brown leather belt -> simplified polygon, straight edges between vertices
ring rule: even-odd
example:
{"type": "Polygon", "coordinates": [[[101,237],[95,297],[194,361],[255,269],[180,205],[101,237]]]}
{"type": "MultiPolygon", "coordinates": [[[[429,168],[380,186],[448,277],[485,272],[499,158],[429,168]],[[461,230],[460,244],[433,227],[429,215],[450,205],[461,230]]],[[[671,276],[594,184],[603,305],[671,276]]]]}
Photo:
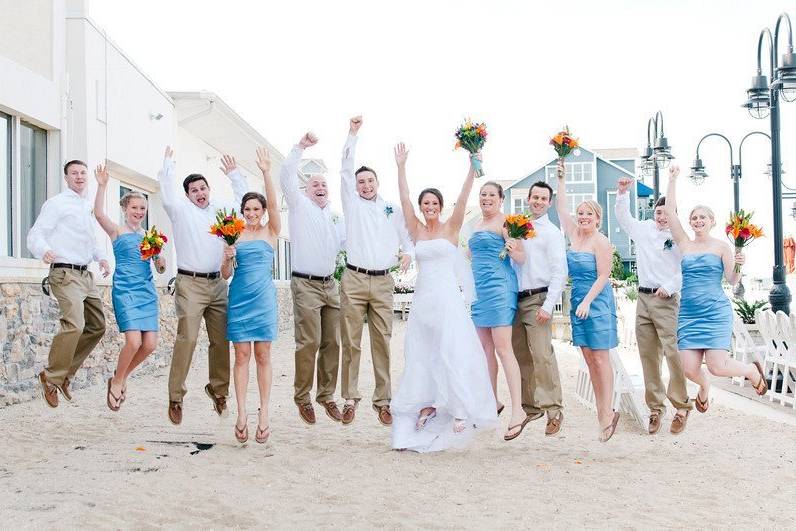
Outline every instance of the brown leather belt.
{"type": "Polygon", "coordinates": [[[328,282],[333,278],[332,275],[324,276],[313,275],[296,272],[292,272],[291,275],[294,277],[300,278],[312,281],[317,281],[328,282]]]}
{"type": "Polygon", "coordinates": [[[220,272],[214,272],[206,273],[196,272],[180,269],[178,268],[177,272],[179,274],[195,278],[216,279],[220,277],[220,272]]]}
{"type": "Polygon", "coordinates": [[[530,296],[535,295],[541,293],[545,293],[548,291],[548,287],[542,287],[540,288],[536,288],[527,290],[523,290],[518,292],[518,300],[521,300],[530,296]]]}
{"type": "Polygon", "coordinates": [[[52,263],[50,267],[54,269],[55,268],[61,268],[77,270],[82,271],[87,271],[87,265],[78,265],[66,263],[52,263]]]}

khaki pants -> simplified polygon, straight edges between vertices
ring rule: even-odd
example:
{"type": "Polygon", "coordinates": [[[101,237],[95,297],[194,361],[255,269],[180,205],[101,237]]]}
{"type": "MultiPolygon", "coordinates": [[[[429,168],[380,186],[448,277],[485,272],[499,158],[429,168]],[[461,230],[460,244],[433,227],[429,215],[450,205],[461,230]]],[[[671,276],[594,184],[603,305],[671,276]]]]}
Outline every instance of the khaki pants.
{"type": "Polygon", "coordinates": [[[74,375],[103,336],[105,331],[105,321],[101,301],[91,272],[62,268],[51,268],[48,276],[51,292],[58,302],[60,315],[60,330],[53,339],[45,372],[47,379],[56,385],[61,385],[65,378],[73,379],[74,375]]]}
{"type": "Polygon", "coordinates": [[[346,400],[361,400],[361,395],[358,388],[358,379],[360,363],[362,329],[365,315],[367,314],[373,366],[376,386],[373,395],[373,403],[378,406],[389,405],[391,398],[390,365],[390,342],[392,330],[394,281],[390,275],[372,276],[347,269],[343,275],[341,285],[341,302],[342,376],[341,395],[346,400]]]}
{"type": "Polygon", "coordinates": [[[518,300],[518,307],[512,332],[513,349],[520,368],[522,385],[522,402],[524,411],[529,415],[545,411],[549,417],[555,417],[558,411],[563,410],[563,400],[557,361],[552,346],[552,319],[543,325],[536,322],[536,312],[543,304],[547,294],[540,293],[518,300]]]}
{"type": "Polygon", "coordinates": [[[187,391],[185,383],[190,367],[199,332],[202,318],[204,318],[209,340],[209,382],[215,395],[228,396],[230,373],[230,352],[229,343],[226,339],[227,307],[227,283],[222,279],[195,278],[190,276],[178,274],[175,283],[175,303],[178,320],[177,336],[175,342],[169,377],[169,401],[181,402],[187,391]]]}
{"type": "Polygon", "coordinates": [[[686,382],[679,353],[677,347],[677,327],[679,304],[679,293],[667,299],[663,299],[652,294],[639,293],[637,304],[636,324],[635,328],[645,385],[645,400],[651,412],[665,413],[666,408],[663,400],[667,397],[673,406],[678,409],[691,409],[686,388],[686,382]],[[664,388],[661,373],[661,363],[664,354],[669,368],[669,381],[668,388],[664,388]]]}
{"type": "Polygon", "coordinates": [[[296,404],[311,403],[310,393],[313,383],[313,376],[317,371],[317,385],[316,400],[321,403],[333,400],[337,381],[340,356],[340,297],[336,282],[332,280],[326,282],[293,277],[291,283],[293,302],[296,352],[295,357],[294,399],[296,404]]]}

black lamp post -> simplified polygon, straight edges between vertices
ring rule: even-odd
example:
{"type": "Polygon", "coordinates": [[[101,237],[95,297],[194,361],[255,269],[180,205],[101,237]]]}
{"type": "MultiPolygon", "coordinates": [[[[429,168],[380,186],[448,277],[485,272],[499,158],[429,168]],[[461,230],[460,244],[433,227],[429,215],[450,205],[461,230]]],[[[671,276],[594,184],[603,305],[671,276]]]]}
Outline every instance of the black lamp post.
{"type": "Polygon", "coordinates": [[[780,126],[779,97],[788,102],[796,101],[796,56],[793,52],[793,33],[790,18],[786,13],[782,13],[777,20],[773,37],[768,27],[761,32],[758,41],[757,72],[752,81],[752,86],[747,92],[747,102],[742,106],[748,109],[751,115],[756,118],[770,117],[773,209],[774,262],[773,273],[773,286],[768,297],[773,311],[782,311],[788,314],[791,295],[785,281],[783,240],[780,126]],[[780,30],[782,22],[788,22],[788,44],[786,53],[782,57],[782,64],[778,65],[778,43],[780,30]],[[771,84],[762,71],[762,54],[764,37],[768,38],[770,51],[769,58],[771,84]]]}
{"type": "Polygon", "coordinates": [[[659,179],[659,170],[668,167],[670,162],[674,158],[671,153],[671,149],[664,134],[663,114],[659,110],[655,116],[648,120],[647,135],[647,145],[641,158],[642,162],[641,168],[643,175],[648,176],[653,175],[654,202],[658,201],[660,184],[659,179]],[[650,128],[653,128],[652,135],[650,133],[650,128]]]}
{"type": "MultiPolygon", "coordinates": [[[[695,159],[691,168],[691,173],[688,177],[697,185],[701,184],[708,175],[699,154],[699,150],[703,141],[710,137],[718,137],[722,139],[727,143],[730,153],[730,175],[733,182],[733,211],[737,213],[740,209],[740,204],[739,183],[742,176],[742,151],[745,140],[753,135],[761,135],[766,137],[770,140],[771,137],[766,133],[758,131],[754,131],[745,135],[741,141],[738,150],[738,164],[734,164],[733,148],[729,139],[725,136],[719,133],[709,133],[702,137],[697,146],[695,159]]],[[[745,291],[741,278],[736,285],[733,292],[736,298],[743,298],[745,291]]]]}

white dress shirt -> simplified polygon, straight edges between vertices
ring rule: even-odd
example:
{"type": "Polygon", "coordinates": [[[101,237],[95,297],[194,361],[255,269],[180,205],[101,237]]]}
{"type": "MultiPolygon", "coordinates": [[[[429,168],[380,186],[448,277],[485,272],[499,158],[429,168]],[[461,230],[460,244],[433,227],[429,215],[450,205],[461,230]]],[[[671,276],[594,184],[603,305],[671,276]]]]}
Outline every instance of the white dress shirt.
{"type": "Polygon", "coordinates": [[[516,272],[520,291],[548,287],[542,309],[549,314],[553,313],[555,304],[559,301],[564,290],[568,274],[565,239],[560,229],[553,224],[546,214],[532,221],[536,235],[533,238],[522,240],[524,250],[526,258],[523,265],[510,261],[516,272]]]}
{"type": "Polygon", "coordinates": [[[219,272],[223,254],[223,240],[209,232],[211,226],[216,220],[217,211],[226,207],[228,212],[239,207],[241,199],[247,191],[246,178],[236,169],[229,174],[234,194],[234,204],[211,199],[206,208],[197,207],[185,197],[180,184],[176,183],[174,159],[165,159],[163,167],[158,175],[164,208],[171,221],[174,234],[172,236],[176,251],[176,262],[178,268],[194,272],[204,273],[219,272]]]}
{"type": "Polygon", "coordinates": [[[376,270],[384,270],[395,266],[398,261],[399,247],[404,253],[414,256],[414,248],[408,233],[400,206],[384,201],[379,195],[373,200],[365,200],[356,192],[356,181],[354,173],[354,156],[357,137],[350,134],[343,150],[341,173],[341,195],[346,224],[346,250],[348,264],[362,268],[376,270]]]}
{"type": "Polygon", "coordinates": [[[303,150],[300,145],[295,145],[281,165],[280,184],[289,209],[289,228],[291,240],[291,254],[292,270],[299,273],[321,276],[333,275],[336,265],[336,257],[345,240],[345,227],[341,218],[332,212],[329,203],[323,209],[300,190],[297,169],[303,150]]]}
{"type": "Polygon", "coordinates": [[[616,195],[615,212],[619,225],[636,243],[637,271],[640,287],[655,289],[662,287],[668,294],[672,295],[680,291],[682,286],[682,279],[681,266],[682,253],[678,246],[673,243],[673,238],[670,230],[658,230],[654,220],[639,221],[630,215],[629,193],[616,195]],[[667,249],[666,243],[668,239],[672,241],[671,248],[667,249]]]}
{"type": "Polygon", "coordinates": [[[107,260],[107,256],[102,248],[98,246],[95,238],[96,222],[92,212],[93,204],[72,190],[68,188],[48,200],[43,205],[39,215],[27,235],[27,246],[32,255],[40,259],[50,250],[55,254],[55,262],[79,265],[87,265],[93,260],[107,260]]]}

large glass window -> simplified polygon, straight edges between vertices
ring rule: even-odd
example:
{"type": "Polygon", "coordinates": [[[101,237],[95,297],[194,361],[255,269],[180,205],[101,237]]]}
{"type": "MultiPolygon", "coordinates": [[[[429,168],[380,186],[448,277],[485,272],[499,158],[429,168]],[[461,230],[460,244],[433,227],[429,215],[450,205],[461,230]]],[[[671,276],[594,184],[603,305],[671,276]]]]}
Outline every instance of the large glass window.
{"type": "MultiPolygon", "coordinates": [[[[47,131],[23,122],[20,131],[20,160],[21,164],[20,173],[20,212],[21,234],[26,235],[39,213],[41,208],[47,197],[47,131]]],[[[22,246],[22,257],[32,257],[26,246],[22,246]]]]}
{"type": "Polygon", "coordinates": [[[0,205],[3,205],[6,214],[2,216],[2,224],[0,224],[0,252],[7,256],[12,256],[13,252],[12,225],[13,212],[12,205],[11,166],[11,118],[4,114],[0,113],[0,205]]]}
{"type": "MultiPolygon", "coordinates": [[[[137,191],[124,185],[120,185],[119,190],[119,201],[123,197],[125,193],[133,191],[137,191]]],[[[141,226],[143,229],[148,230],[149,228],[149,211],[147,208],[147,212],[141,226]]],[[[126,221],[123,210],[120,208],[119,224],[124,225],[126,221]]],[[[147,200],[147,204],[149,201],[149,197],[147,193],[141,192],[147,200]]]]}

